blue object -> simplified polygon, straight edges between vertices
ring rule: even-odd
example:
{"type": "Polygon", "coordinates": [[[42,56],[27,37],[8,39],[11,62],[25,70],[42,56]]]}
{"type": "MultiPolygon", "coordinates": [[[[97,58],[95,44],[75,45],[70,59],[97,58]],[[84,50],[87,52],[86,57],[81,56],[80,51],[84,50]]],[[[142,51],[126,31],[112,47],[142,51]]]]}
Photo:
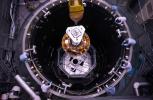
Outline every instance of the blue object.
{"type": "Polygon", "coordinates": [[[111,11],[117,11],[118,9],[119,8],[115,5],[112,5],[111,9],[113,10],[111,11]]]}
{"type": "Polygon", "coordinates": [[[19,59],[20,57],[20,61],[24,62],[28,60],[28,54],[25,52],[24,52],[20,55],[19,59]]]}
{"type": "Polygon", "coordinates": [[[119,82],[119,86],[117,90],[120,91],[122,91],[126,86],[126,82],[125,78],[121,78],[123,79],[119,82]]]}
{"type": "Polygon", "coordinates": [[[132,71],[132,67],[128,67],[127,71],[128,73],[132,71]]]}
{"type": "Polygon", "coordinates": [[[109,88],[105,88],[106,93],[109,95],[115,95],[116,91],[116,88],[112,86],[107,87],[109,88]]]}
{"type": "Polygon", "coordinates": [[[136,70],[137,69],[133,68],[129,71],[128,71],[127,75],[130,77],[132,77],[136,71],[136,70]]]}

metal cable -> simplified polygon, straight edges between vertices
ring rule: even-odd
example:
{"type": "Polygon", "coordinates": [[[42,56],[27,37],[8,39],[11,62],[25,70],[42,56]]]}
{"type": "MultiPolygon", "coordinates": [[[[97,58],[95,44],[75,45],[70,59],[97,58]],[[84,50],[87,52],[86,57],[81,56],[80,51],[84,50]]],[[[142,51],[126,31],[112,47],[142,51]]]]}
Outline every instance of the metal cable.
{"type": "Polygon", "coordinates": [[[12,0],[10,8],[10,15],[12,23],[11,24],[10,30],[10,34],[9,38],[14,39],[15,31],[16,31],[15,18],[15,14],[14,1],[12,0]]]}

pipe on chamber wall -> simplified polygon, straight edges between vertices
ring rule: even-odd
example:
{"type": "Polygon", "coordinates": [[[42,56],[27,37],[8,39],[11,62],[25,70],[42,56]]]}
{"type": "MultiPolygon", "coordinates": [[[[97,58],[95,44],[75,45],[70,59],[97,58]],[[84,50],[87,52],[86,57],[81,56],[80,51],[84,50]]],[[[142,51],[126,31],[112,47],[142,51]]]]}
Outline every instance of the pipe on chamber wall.
{"type": "Polygon", "coordinates": [[[25,91],[34,99],[32,100],[41,100],[39,95],[36,94],[25,82],[20,76],[21,75],[16,75],[15,78],[16,80],[25,91]]]}

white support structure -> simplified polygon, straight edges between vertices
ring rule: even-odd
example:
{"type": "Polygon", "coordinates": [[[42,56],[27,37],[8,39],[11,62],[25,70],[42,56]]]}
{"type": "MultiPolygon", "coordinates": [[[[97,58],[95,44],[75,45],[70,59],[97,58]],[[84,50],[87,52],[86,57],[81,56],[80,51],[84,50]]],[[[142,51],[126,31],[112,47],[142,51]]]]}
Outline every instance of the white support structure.
{"type": "Polygon", "coordinates": [[[66,31],[66,32],[71,39],[72,40],[72,44],[75,45],[79,45],[82,40],[83,36],[85,32],[85,28],[82,26],[75,26],[71,27],[68,27],[66,31]]]}
{"type": "Polygon", "coordinates": [[[122,33],[123,34],[127,33],[127,31],[122,31],[119,29],[116,30],[116,31],[118,34],[118,38],[122,37],[122,33]]]}
{"type": "Polygon", "coordinates": [[[62,84],[64,87],[64,94],[65,94],[68,87],[70,88],[72,86],[71,82],[70,84],[66,84],[64,81],[62,84]]]}

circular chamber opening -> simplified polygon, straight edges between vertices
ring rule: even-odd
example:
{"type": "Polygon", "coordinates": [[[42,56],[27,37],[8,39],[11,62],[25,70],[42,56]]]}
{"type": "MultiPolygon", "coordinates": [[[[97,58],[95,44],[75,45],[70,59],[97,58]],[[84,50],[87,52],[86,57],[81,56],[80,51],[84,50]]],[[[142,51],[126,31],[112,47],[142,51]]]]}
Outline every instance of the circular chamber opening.
{"type": "MultiPolygon", "coordinates": [[[[125,26],[121,26],[115,23],[115,18],[120,16],[114,12],[113,13],[107,4],[100,2],[100,5],[96,0],[92,2],[86,2],[86,5],[83,19],[77,24],[85,27],[86,31],[85,31],[88,35],[90,39],[91,45],[89,52],[87,56],[89,55],[92,61],[90,62],[95,66],[89,73],[82,77],[71,77],[65,74],[59,66],[60,62],[57,60],[62,59],[63,56],[59,55],[59,50],[62,50],[61,42],[63,37],[66,32],[67,27],[75,26],[75,23],[71,20],[69,16],[68,3],[63,1],[63,3],[59,2],[51,3],[39,11],[38,11],[36,15],[31,18],[31,22],[26,27],[25,34],[26,34],[23,40],[23,48],[24,50],[35,47],[36,53],[30,52],[30,59],[33,59],[27,63],[27,67],[30,67],[30,72],[36,81],[40,84],[47,82],[53,82],[51,89],[56,96],[60,89],[65,92],[61,92],[59,96],[63,95],[70,96],[83,96],[96,94],[99,95],[104,93],[106,87],[110,85],[116,85],[119,81],[124,75],[125,73],[124,69],[120,68],[121,60],[123,58],[130,55],[130,47],[125,48],[121,45],[124,39],[129,37],[128,33],[123,36],[124,37],[118,38],[117,29],[123,29],[127,30],[125,26]],[[65,87],[66,86],[62,84],[72,85],[66,88],[66,91],[64,91],[65,87]],[[97,91],[100,87],[102,91],[98,92],[97,91]],[[118,74],[110,73],[113,71],[118,74]]],[[[83,66],[79,69],[84,69],[84,62],[80,62],[78,58],[73,57],[69,57],[69,61],[76,65],[83,66]]],[[[75,72],[77,68],[71,68],[71,70],[75,72]]]]}
{"type": "Polygon", "coordinates": [[[76,60],[75,58],[73,61],[73,64],[77,64],[78,62],[77,58],[76,60]]]}

